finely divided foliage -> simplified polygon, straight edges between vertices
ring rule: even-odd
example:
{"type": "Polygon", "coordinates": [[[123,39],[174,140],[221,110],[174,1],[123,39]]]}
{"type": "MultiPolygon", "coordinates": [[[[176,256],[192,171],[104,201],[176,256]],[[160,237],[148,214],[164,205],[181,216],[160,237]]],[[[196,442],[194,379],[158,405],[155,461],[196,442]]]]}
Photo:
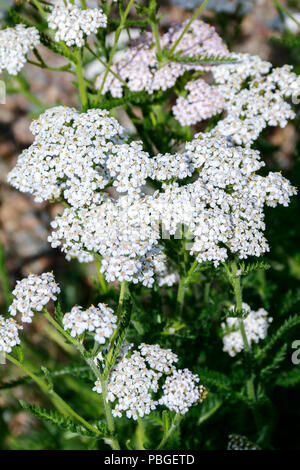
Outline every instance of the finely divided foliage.
{"type": "MultiPolygon", "coordinates": [[[[103,2],[102,8],[87,9],[86,2],[58,0],[52,3],[36,0],[33,9],[41,24],[34,26],[16,25],[0,32],[0,70],[16,76],[27,60],[32,65],[48,68],[37,49],[42,24],[42,42],[70,62],[63,71],[75,74],[82,108],[55,106],[42,112],[29,126],[35,140],[21,154],[7,178],[10,185],[22,192],[32,194],[36,202],[61,203],[61,211],[52,221],[48,240],[53,248],[60,248],[67,260],[76,259],[82,263],[96,263],[100,302],[87,308],[74,304],[64,314],[58,299],[61,290],[52,273],[32,274],[16,283],[7,318],[0,316],[0,351],[14,364],[22,368],[50,397],[58,412],[47,413],[35,406],[33,413],[75,433],[77,428],[64,418],[63,413],[83,426],[78,434],[101,439],[113,448],[164,448],[179,426],[183,415],[202,409],[198,424],[218,410],[225,399],[222,391],[248,405],[258,423],[258,389],[254,357],[264,357],[258,343],[267,341],[272,319],[264,308],[254,309],[242,301],[241,277],[266,268],[263,263],[251,264],[251,257],[260,257],[270,250],[266,236],[265,207],[288,206],[297,189],[279,172],[267,171],[259,146],[254,145],[267,126],[284,126],[297,115],[289,98],[300,94],[300,79],[288,65],[273,69],[272,64],[249,54],[231,53],[213,26],[197,18],[207,1],[192,18],[160,35],[156,1],[151,0],[135,11],[143,20],[136,19],[136,25],[150,25],[135,41],[129,41],[122,53],[115,55],[121,31],[126,29],[133,2],[103,2]],[[69,345],[73,345],[91,373],[86,377],[90,393],[101,394],[103,422],[99,425],[82,417],[53,390],[54,373],[43,368],[43,374],[37,375],[23,364],[19,335],[20,323],[31,323],[36,312],[45,316],[69,345]],[[234,390],[213,370],[198,376],[196,367],[207,358],[205,353],[191,369],[185,368],[180,340],[195,327],[190,314],[185,316],[184,299],[192,284],[207,278],[204,297],[210,304],[208,288],[218,278],[232,287],[236,305],[221,297],[199,317],[202,327],[204,314],[210,322],[211,309],[226,312],[219,324],[218,346],[232,357],[243,357],[240,390],[234,390]],[[173,318],[164,330],[152,335],[145,305],[151,300],[152,314],[164,324],[163,316],[172,314],[163,305],[166,295],[171,299],[177,288],[175,307],[170,299],[173,318]],[[87,57],[105,65],[105,69],[92,80],[86,78],[83,65],[87,57]],[[129,129],[103,107],[108,101],[110,109],[122,104],[133,125],[129,129]],[[164,428],[161,441],[145,436],[152,421],[164,428]],[[111,49],[105,40],[114,18],[111,12],[120,14],[111,49]],[[124,426],[132,426],[128,419],[137,421],[137,438],[130,441],[131,431],[123,438],[124,426]],[[116,307],[113,283],[119,286],[119,301],[116,307]],[[28,58],[29,51],[36,56],[37,63],[28,58]]],[[[227,449],[259,449],[245,437],[231,434],[227,449]]],[[[269,376],[283,358],[281,353],[273,364],[267,366],[269,376]]]]}

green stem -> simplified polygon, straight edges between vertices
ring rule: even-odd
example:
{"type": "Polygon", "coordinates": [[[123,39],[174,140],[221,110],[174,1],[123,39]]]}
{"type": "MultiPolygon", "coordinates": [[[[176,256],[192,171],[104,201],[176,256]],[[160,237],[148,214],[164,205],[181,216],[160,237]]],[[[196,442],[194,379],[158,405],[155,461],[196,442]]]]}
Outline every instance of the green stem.
{"type": "Polygon", "coordinates": [[[83,424],[87,428],[94,432],[96,434],[102,437],[102,433],[96,428],[89,423],[82,417],[77,413],[43,380],[35,374],[23,364],[21,363],[11,355],[6,353],[5,356],[9,361],[20,368],[39,385],[40,388],[48,395],[55,405],[60,405],[61,408],[66,411],[68,415],[72,416],[75,419],[83,424]]]}
{"type": "MultiPolygon", "coordinates": [[[[240,315],[242,311],[242,290],[240,281],[240,277],[238,273],[236,262],[232,262],[232,281],[235,295],[236,305],[236,310],[240,315]]],[[[247,354],[251,354],[251,348],[249,344],[245,329],[244,322],[241,317],[239,320],[240,331],[243,339],[244,349],[247,354]]],[[[253,375],[247,379],[247,392],[249,400],[253,403],[256,401],[255,391],[254,384],[253,375]]]]}
{"type": "Polygon", "coordinates": [[[176,318],[181,318],[182,316],[183,309],[184,305],[184,300],[186,287],[188,286],[190,279],[196,268],[198,264],[198,263],[197,259],[195,259],[191,267],[185,276],[182,276],[179,283],[177,297],[175,314],[176,318]]]}
{"type": "Polygon", "coordinates": [[[40,107],[44,107],[44,106],[39,100],[30,90],[29,85],[25,77],[20,75],[18,75],[13,78],[19,83],[20,87],[20,88],[19,92],[25,96],[28,100],[36,106],[42,108],[40,107]]]}
{"type": "MultiPolygon", "coordinates": [[[[106,65],[105,62],[92,50],[88,44],[85,45],[85,46],[88,50],[103,66],[107,67],[107,63],[106,65]]],[[[117,79],[126,87],[128,87],[126,82],[120,77],[110,68],[109,67],[109,72],[117,79]]]]}
{"type": "Polygon", "coordinates": [[[83,346],[74,338],[65,331],[64,328],[59,325],[54,318],[50,315],[46,309],[44,307],[43,312],[45,316],[52,325],[65,337],[68,341],[72,343],[75,348],[84,356],[85,351],[83,346]]]}
{"type": "Polygon", "coordinates": [[[176,304],[176,308],[175,313],[176,318],[182,317],[182,315],[184,303],[185,289],[186,279],[183,275],[183,277],[181,277],[178,288],[176,304]]]}
{"type": "Polygon", "coordinates": [[[145,428],[141,417],[138,414],[138,424],[136,434],[137,434],[138,448],[137,450],[145,450],[145,449],[144,445],[147,440],[146,434],[145,432],[145,428]]]}
{"type": "Polygon", "coordinates": [[[204,0],[204,1],[202,4],[192,17],[186,25],[179,37],[176,41],[174,45],[172,47],[169,52],[169,57],[173,53],[185,34],[188,30],[191,25],[199,15],[204,9],[205,8],[207,3],[208,3],[208,0],[204,0]]]}
{"type": "Polygon", "coordinates": [[[204,288],[204,304],[208,304],[209,300],[210,284],[210,282],[206,282],[204,288]]]}
{"type": "Polygon", "coordinates": [[[294,21],[296,25],[300,28],[300,24],[299,21],[295,18],[293,16],[287,9],[276,0],[273,0],[275,6],[280,10],[293,21],[294,21]]]}
{"type": "Polygon", "coordinates": [[[85,83],[83,74],[81,56],[81,51],[79,48],[76,52],[76,62],[75,62],[77,78],[78,82],[79,92],[83,110],[86,111],[88,107],[88,100],[87,96],[85,83]]]}
{"type": "Polygon", "coordinates": [[[117,311],[117,315],[118,321],[118,323],[120,319],[120,315],[122,311],[125,295],[126,286],[126,282],[124,279],[121,284],[119,299],[117,311]]]}
{"type": "Polygon", "coordinates": [[[161,61],[162,57],[162,51],[161,47],[160,40],[157,23],[156,24],[156,20],[151,23],[153,32],[154,33],[156,48],[156,53],[158,61],[161,61]]]}
{"type": "Polygon", "coordinates": [[[170,437],[177,428],[179,425],[183,417],[179,414],[177,413],[169,430],[168,431],[164,436],[157,448],[157,450],[163,449],[170,437]]]}
{"type": "MultiPolygon", "coordinates": [[[[115,434],[115,427],[114,418],[111,411],[111,407],[109,402],[107,399],[107,385],[105,377],[102,375],[93,360],[94,359],[86,359],[87,364],[88,364],[98,380],[99,380],[101,384],[103,404],[107,423],[111,435],[115,434]]],[[[117,438],[113,437],[108,440],[113,450],[120,450],[120,446],[117,438]]]]}
{"type": "Polygon", "coordinates": [[[95,260],[96,267],[98,280],[102,294],[106,294],[108,289],[107,286],[103,273],[100,272],[101,267],[101,263],[100,259],[96,257],[95,260]]]}
{"type": "Polygon", "coordinates": [[[103,79],[98,93],[94,104],[98,104],[109,72],[111,67],[114,55],[116,51],[117,46],[120,34],[122,30],[127,17],[134,2],[134,0],[130,0],[128,5],[123,15],[122,16],[120,24],[116,31],[115,36],[114,43],[111,52],[103,79]]]}
{"type": "MultiPolygon", "coordinates": [[[[47,311],[48,310],[44,309],[44,313],[47,319],[54,325],[57,330],[71,342],[80,353],[82,357],[91,369],[97,379],[100,381],[102,389],[102,396],[105,413],[108,426],[111,434],[113,434],[115,429],[113,417],[111,412],[111,408],[109,402],[107,402],[107,394],[106,383],[104,378],[100,371],[94,362],[92,358],[87,358],[86,351],[83,345],[82,345],[75,339],[70,336],[52,317],[47,311]]],[[[114,450],[119,450],[120,448],[117,438],[110,438],[106,439],[111,445],[114,450]]]]}
{"type": "MultiPolygon", "coordinates": [[[[114,349],[114,345],[118,332],[118,328],[116,328],[113,333],[110,340],[109,348],[106,361],[106,365],[104,373],[104,377],[107,377],[109,367],[110,367],[114,349]]],[[[119,326],[120,322],[120,318],[123,306],[124,299],[125,295],[126,285],[126,281],[122,281],[120,290],[118,306],[116,314],[117,314],[117,325],[119,326]]]]}
{"type": "Polygon", "coordinates": [[[32,65],[36,66],[40,68],[45,69],[52,71],[57,71],[73,73],[70,69],[70,64],[60,67],[53,67],[49,66],[45,63],[41,62],[39,63],[28,59],[27,62],[32,65]]]}

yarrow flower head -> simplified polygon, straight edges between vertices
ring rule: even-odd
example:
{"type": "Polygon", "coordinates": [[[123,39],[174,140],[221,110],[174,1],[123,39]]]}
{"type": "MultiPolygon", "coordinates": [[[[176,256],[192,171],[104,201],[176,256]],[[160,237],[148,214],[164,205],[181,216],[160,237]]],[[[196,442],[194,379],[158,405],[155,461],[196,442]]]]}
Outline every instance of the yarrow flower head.
{"type": "Polygon", "coordinates": [[[212,261],[217,265],[228,257],[228,249],[243,258],[260,255],[269,249],[264,234],[264,204],[274,207],[278,204],[288,205],[291,196],[296,194],[296,189],[279,173],[270,173],[265,178],[255,174],[264,164],[257,150],[235,145],[213,128],[212,132],[196,134],[192,141],[187,143],[183,151],[172,154],[159,154],[152,158],[144,151],[140,142],[126,143],[125,131],[106,111],[93,109],[81,114],[71,108],[58,107],[47,111],[30,125],[35,137],[34,143],[20,155],[16,167],[8,174],[8,181],[20,190],[33,193],[37,201],[64,199],[70,206],[52,222],[53,233],[47,238],[53,247],[60,246],[68,259],[76,257],[83,262],[93,261],[93,252],[102,256],[101,270],[109,281],[141,282],[146,286],[152,287],[155,276],[159,283],[171,285],[177,280],[176,274],[170,270],[161,243],[160,221],[168,235],[175,235],[179,226],[186,226],[191,236],[189,247],[191,255],[196,255],[199,262],[212,261]],[[163,183],[160,189],[149,195],[144,189],[148,178],[163,183]],[[192,183],[182,185],[180,180],[193,175],[197,176],[192,183]],[[108,189],[112,185],[116,190],[113,198],[108,189]]]}
{"type": "Polygon", "coordinates": [[[2,316],[0,316],[0,352],[9,353],[11,352],[13,347],[20,344],[19,333],[19,329],[22,329],[22,326],[18,325],[13,318],[6,319],[2,316]]]}
{"type": "MultiPolygon", "coordinates": [[[[258,341],[266,337],[269,326],[272,321],[272,318],[268,316],[268,312],[262,308],[257,311],[252,311],[249,305],[243,302],[242,306],[244,315],[243,322],[246,335],[249,345],[253,343],[258,343],[258,341]]],[[[223,339],[223,351],[228,352],[229,355],[233,357],[244,349],[244,344],[242,335],[240,329],[240,319],[236,317],[228,317],[221,325],[224,334],[223,339]]],[[[231,307],[232,311],[233,307],[231,307]]]]}
{"type": "MultiPolygon", "coordinates": [[[[110,90],[113,97],[121,97],[123,94],[123,84],[117,77],[126,82],[130,90],[135,92],[144,90],[151,94],[155,91],[160,90],[166,90],[174,86],[177,79],[187,71],[191,70],[206,71],[210,69],[210,66],[201,64],[201,65],[171,61],[164,65],[159,64],[157,57],[157,51],[155,45],[155,39],[153,33],[147,32],[133,45],[126,50],[124,56],[120,61],[113,65],[111,69],[114,73],[109,73],[102,89],[103,94],[110,90]]],[[[228,54],[228,49],[216,32],[214,28],[200,20],[195,20],[184,35],[175,51],[176,54],[180,49],[181,57],[225,56],[228,54]]],[[[160,38],[161,47],[170,51],[180,36],[186,25],[186,21],[172,28],[160,38]]],[[[101,89],[105,71],[96,80],[96,87],[101,89]]]]}
{"type": "Polygon", "coordinates": [[[39,31],[34,27],[26,27],[25,25],[19,24],[19,25],[1,30],[0,31],[0,73],[5,70],[12,75],[17,75],[20,70],[22,69],[26,62],[26,57],[29,51],[33,50],[40,42],[39,31]]]}
{"type": "MultiPolygon", "coordinates": [[[[113,415],[120,418],[125,411],[127,418],[136,419],[150,413],[159,405],[163,405],[172,410],[176,409],[180,413],[184,414],[191,405],[205,397],[204,388],[195,385],[199,379],[186,369],[183,371],[175,369],[174,364],[178,361],[178,357],[170,350],[165,350],[156,345],[141,344],[136,351],[131,352],[131,348],[126,350],[119,361],[113,368],[108,379],[108,394],[107,399],[114,403],[113,415]],[[166,386],[163,386],[164,395],[159,399],[155,398],[160,389],[159,383],[162,378],[171,373],[165,381],[166,386]],[[184,385],[183,391],[179,388],[184,385]]],[[[101,394],[103,389],[98,379],[93,390],[101,394]]]]}
{"type": "Polygon", "coordinates": [[[105,28],[107,25],[107,17],[100,8],[88,9],[81,9],[78,5],[79,2],[72,2],[69,0],[57,0],[54,5],[50,13],[47,17],[48,24],[50,28],[56,31],[55,36],[55,40],[58,41],[62,40],[69,46],[75,45],[79,47],[84,46],[86,37],[91,34],[96,33],[99,28],[105,28]]]}
{"type": "Polygon", "coordinates": [[[256,140],[263,129],[268,126],[278,126],[285,127],[289,119],[295,118],[295,114],[291,106],[284,100],[294,94],[299,97],[300,91],[300,77],[292,72],[292,67],[286,66],[271,70],[272,64],[249,54],[231,54],[236,59],[236,63],[223,65],[214,68],[213,72],[214,78],[218,86],[218,92],[224,97],[225,103],[226,117],[220,120],[216,128],[220,133],[238,144],[251,144],[256,140]]]}
{"type": "Polygon", "coordinates": [[[65,330],[69,330],[72,337],[78,336],[85,332],[93,332],[95,333],[94,337],[95,341],[101,344],[105,343],[106,339],[110,337],[116,327],[117,318],[114,314],[113,310],[103,303],[99,303],[97,307],[91,305],[87,310],[83,310],[81,306],[74,306],[70,312],[65,314],[62,320],[65,330]]]}
{"type": "Polygon", "coordinates": [[[31,323],[35,311],[40,311],[48,304],[50,300],[57,301],[57,294],[61,293],[58,285],[55,281],[53,273],[48,272],[41,275],[30,274],[28,277],[16,282],[16,286],[12,293],[14,298],[12,303],[9,308],[9,313],[14,316],[20,313],[21,315],[21,321],[25,323],[31,323]]]}
{"type": "Polygon", "coordinates": [[[247,439],[247,437],[236,434],[232,434],[228,436],[228,443],[227,450],[259,450],[258,446],[247,439]]]}
{"type": "Polygon", "coordinates": [[[159,404],[164,405],[170,410],[180,414],[184,414],[188,412],[189,408],[197,402],[201,403],[207,397],[207,391],[203,385],[198,385],[199,377],[187,369],[183,370],[179,369],[177,370],[173,370],[172,375],[167,377],[163,386],[164,393],[162,397],[159,401],[159,404]]]}
{"type": "Polygon", "coordinates": [[[103,201],[103,196],[101,190],[110,183],[111,176],[109,170],[118,173],[117,163],[106,166],[107,160],[113,151],[113,160],[118,152],[122,153],[121,140],[124,130],[114,118],[109,117],[107,111],[92,109],[85,113],[80,114],[75,109],[59,106],[48,110],[30,125],[30,129],[35,137],[34,143],[20,155],[16,167],[9,173],[8,180],[10,184],[22,191],[34,194],[36,202],[40,202],[44,200],[56,200],[62,197],[71,205],[75,207],[94,204],[103,201]]]}

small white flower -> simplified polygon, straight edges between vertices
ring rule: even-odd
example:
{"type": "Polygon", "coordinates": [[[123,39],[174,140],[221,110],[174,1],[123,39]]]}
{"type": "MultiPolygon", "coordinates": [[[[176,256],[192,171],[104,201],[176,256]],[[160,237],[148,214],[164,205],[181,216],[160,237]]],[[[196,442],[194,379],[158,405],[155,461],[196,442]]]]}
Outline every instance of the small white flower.
{"type": "Polygon", "coordinates": [[[9,313],[14,316],[18,313],[21,313],[21,321],[25,323],[31,323],[35,311],[41,311],[46,304],[51,300],[55,301],[57,298],[57,294],[61,293],[58,285],[55,281],[53,273],[48,272],[41,275],[30,274],[27,278],[17,282],[16,286],[12,293],[14,298],[12,303],[9,308],[9,313]]]}

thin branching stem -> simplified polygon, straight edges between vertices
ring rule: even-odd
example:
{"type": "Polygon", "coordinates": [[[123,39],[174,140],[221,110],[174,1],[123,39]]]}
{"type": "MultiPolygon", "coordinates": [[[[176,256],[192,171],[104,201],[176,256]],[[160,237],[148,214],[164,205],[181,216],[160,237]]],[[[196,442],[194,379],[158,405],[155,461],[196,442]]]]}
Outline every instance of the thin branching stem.
{"type": "Polygon", "coordinates": [[[201,13],[205,8],[208,2],[208,0],[204,0],[201,6],[199,7],[191,18],[186,25],[179,37],[175,42],[171,49],[169,51],[169,55],[173,55],[172,54],[175,50],[188,30],[193,22],[194,22],[201,13]]]}
{"type": "Polygon", "coordinates": [[[99,90],[94,104],[98,104],[108,75],[111,67],[114,55],[115,54],[119,38],[120,35],[125,23],[127,17],[134,2],[134,0],[130,0],[128,5],[125,11],[122,16],[120,24],[115,33],[114,43],[111,52],[103,79],[99,90]]]}

